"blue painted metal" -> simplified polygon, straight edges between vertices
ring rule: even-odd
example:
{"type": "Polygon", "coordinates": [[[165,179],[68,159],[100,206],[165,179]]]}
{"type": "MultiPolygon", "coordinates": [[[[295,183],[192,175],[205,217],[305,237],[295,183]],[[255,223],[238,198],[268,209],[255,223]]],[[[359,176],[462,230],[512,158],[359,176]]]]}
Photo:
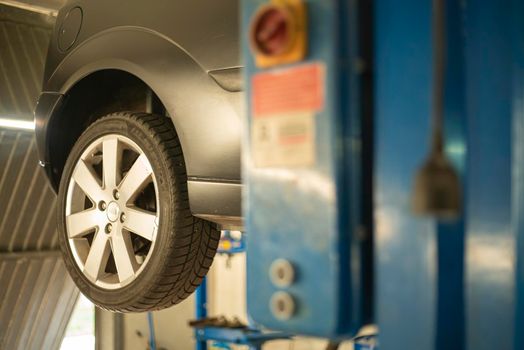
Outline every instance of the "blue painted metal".
{"type": "Polygon", "coordinates": [[[469,184],[467,194],[468,206],[466,291],[467,308],[466,317],[468,349],[522,349],[524,345],[522,335],[524,282],[522,272],[524,254],[522,216],[523,194],[522,188],[523,140],[523,85],[524,9],[522,1],[503,0],[490,2],[467,2],[465,21],[467,74],[466,79],[468,123],[468,170],[469,184]]]}
{"type": "MultiPolygon", "coordinates": [[[[265,342],[282,339],[290,339],[292,335],[279,332],[262,331],[255,328],[237,328],[211,327],[195,328],[196,350],[207,350],[207,341],[214,341],[220,343],[226,343],[242,345],[247,345],[250,349],[259,350],[265,342]]],[[[207,317],[207,280],[205,279],[196,291],[196,315],[197,319],[202,319],[207,317]]]]}
{"type": "Polygon", "coordinates": [[[376,26],[375,75],[381,78],[376,80],[375,109],[376,137],[376,183],[375,214],[377,222],[375,255],[377,272],[376,305],[376,319],[380,329],[380,341],[383,349],[403,349],[406,344],[417,344],[417,348],[423,350],[434,349],[436,308],[436,229],[433,220],[412,217],[410,207],[410,198],[413,176],[426,155],[429,144],[430,79],[431,65],[430,1],[408,0],[400,6],[393,0],[377,0],[375,22],[376,26]]]}
{"type": "Polygon", "coordinates": [[[223,342],[214,342],[213,345],[214,348],[219,349],[232,350],[231,346],[227,343],[223,342]]]}
{"type": "Polygon", "coordinates": [[[215,327],[206,327],[196,331],[196,339],[200,341],[213,341],[241,345],[247,345],[255,349],[260,349],[264,343],[274,340],[290,339],[292,336],[278,332],[273,332],[265,331],[263,332],[257,329],[238,329],[215,327]]]}
{"type": "MultiPolygon", "coordinates": [[[[447,55],[445,109],[445,151],[461,175],[464,203],[463,215],[455,222],[440,222],[430,217],[417,217],[411,214],[410,201],[413,176],[427,154],[430,134],[431,86],[432,80],[431,1],[406,0],[401,5],[395,0],[375,0],[375,175],[375,214],[376,320],[380,328],[380,347],[395,350],[413,346],[421,350],[460,349],[524,349],[524,333],[518,331],[524,323],[524,220],[520,209],[524,207],[524,45],[524,2],[516,0],[458,2],[446,0],[447,55]]],[[[341,52],[353,52],[341,42],[353,37],[350,32],[338,37],[339,22],[348,12],[332,13],[336,1],[311,2],[312,22],[323,30],[312,29],[311,54],[307,61],[322,60],[328,65],[327,95],[329,100],[325,113],[317,115],[317,164],[312,169],[258,169],[250,166],[249,128],[246,133],[245,176],[247,184],[245,215],[251,235],[248,240],[248,308],[255,320],[271,327],[327,336],[350,334],[363,317],[354,307],[364,300],[358,293],[362,274],[354,260],[359,247],[353,240],[359,201],[345,197],[359,181],[359,168],[348,166],[359,152],[342,153],[353,157],[344,158],[331,141],[342,135],[341,147],[360,139],[352,115],[355,80],[348,72],[339,71],[344,77],[337,81],[333,73],[341,68],[335,58],[341,52]],[[287,290],[301,301],[296,319],[285,322],[274,320],[267,307],[269,296],[278,289],[268,281],[267,272],[270,263],[281,256],[299,266],[299,280],[287,290]],[[311,173],[333,188],[342,188],[331,201],[292,185],[287,180],[307,179],[311,187],[311,173]],[[350,261],[354,274],[336,265],[342,261],[350,261]],[[347,115],[346,122],[335,119],[347,115]],[[338,44],[325,38],[338,38],[338,44]],[[317,278],[315,284],[310,279],[314,274],[317,278]],[[347,215],[341,219],[342,207],[347,215]]],[[[249,15],[261,1],[244,1],[243,26],[247,27],[249,15]]],[[[249,77],[258,72],[245,48],[249,95],[249,77]]]]}
{"type": "MultiPolygon", "coordinates": [[[[436,338],[435,349],[463,350],[465,345],[464,315],[465,311],[464,292],[464,263],[465,219],[464,212],[461,218],[452,222],[438,222],[437,227],[437,293],[436,338]]],[[[449,159],[461,177],[462,188],[464,192],[467,185],[466,162],[466,126],[464,80],[464,48],[463,23],[464,13],[462,3],[454,0],[445,0],[446,13],[446,36],[447,36],[444,108],[445,120],[444,130],[445,136],[445,150],[449,159]]]]}
{"type": "Polygon", "coordinates": [[[147,314],[149,331],[149,349],[151,350],[155,350],[157,349],[156,344],[155,329],[154,327],[153,316],[152,312],[148,312],[147,314]]]}
{"type": "Polygon", "coordinates": [[[354,350],[379,350],[378,339],[379,338],[375,335],[365,335],[367,336],[362,336],[354,338],[353,343],[354,341],[354,350]]]}
{"type": "Polygon", "coordinates": [[[524,324],[524,215],[522,215],[522,208],[524,208],[524,171],[524,128],[524,2],[517,0],[512,1],[512,2],[512,26],[511,30],[513,62],[512,63],[513,90],[512,95],[513,100],[512,107],[513,121],[512,144],[513,150],[512,154],[513,158],[513,177],[512,181],[513,189],[513,213],[515,217],[513,221],[517,235],[516,242],[516,249],[518,256],[516,263],[516,291],[515,324],[517,328],[514,333],[514,349],[524,349],[524,333],[521,331],[524,324]]]}
{"type": "Polygon", "coordinates": [[[511,169],[512,140],[511,135],[512,103],[511,49],[509,40],[511,27],[509,19],[511,15],[507,0],[498,2],[472,3],[467,7],[466,30],[469,39],[466,52],[467,68],[468,133],[469,137],[468,161],[469,182],[467,197],[468,206],[467,211],[469,216],[467,238],[467,323],[468,349],[492,349],[494,345],[493,340],[497,338],[497,348],[512,349],[514,329],[514,261],[515,233],[512,227],[512,217],[511,202],[512,198],[511,169]]]}
{"type": "Polygon", "coordinates": [[[430,219],[420,219],[410,216],[408,207],[409,175],[425,153],[419,146],[428,144],[428,120],[419,117],[429,110],[428,100],[430,81],[428,65],[430,61],[429,2],[409,1],[400,8],[394,1],[378,0],[377,7],[377,97],[377,218],[380,226],[377,231],[378,321],[381,331],[381,347],[400,350],[407,344],[417,344],[417,349],[524,349],[524,337],[519,330],[524,323],[524,229],[521,209],[524,205],[522,166],[524,159],[524,3],[516,0],[458,2],[447,0],[448,61],[446,92],[446,151],[462,174],[464,189],[464,214],[456,223],[436,223],[430,219]]]}
{"type": "MultiPolygon", "coordinates": [[[[203,319],[207,317],[207,277],[204,278],[201,284],[197,289],[195,294],[196,314],[196,319],[203,319]]],[[[196,350],[207,350],[207,343],[205,339],[199,339],[199,334],[200,329],[195,329],[195,338],[197,339],[196,344],[196,350]]]]}
{"type": "MultiPolygon", "coordinates": [[[[224,348],[229,348],[228,343],[248,346],[250,350],[260,350],[265,342],[282,339],[290,339],[292,335],[279,332],[262,331],[250,325],[248,328],[205,327],[195,329],[196,350],[207,350],[207,342],[210,341],[216,342],[212,345],[224,348]]],[[[196,319],[204,319],[208,317],[207,306],[207,278],[205,277],[200,286],[197,288],[195,297],[196,311],[196,319]]],[[[230,248],[220,251],[220,253],[229,254],[235,254],[245,252],[244,233],[240,240],[235,240],[231,235],[229,231],[224,231],[220,241],[225,240],[231,241],[230,248]]]]}
{"type": "MultiPolygon", "coordinates": [[[[427,155],[430,143],[430,125],[432,70],[431,1],[407,0],[401,4],[392,0],[377,0],[375,6],[375,87],[376,148],[375,185],[375,214],[377,225],[375,240],[376,279],[376,315],[380,331],[380,345],[386,349],[405,349],[407,344],[418,349],[463,349],[464,345],[464,216],[455,222],[439,222],[429,217],[416,217],[411,213],[410,199],[415,173],[427,155]]],[[[461,175],[462,185],[468,185],[465,171],[466,149],[464,102],[464,77],[463,8],[461,3],[450,0],[446,2],[447,61],[444,115],[445,129],[445,151],[461,175]]]]}
{"type": "MultiPolygon", "coordinates": [[[[251,155],[251,113],[244,131],[244,181],[246,185],[243,206],[248,235],[247,242],[247,288],[248,312],[254,320],[268,328],[327,337],[341,337],[353,335],[371,317],[365,305],[370,299],[363,290],[366,278],[371,278],[372,267],[363,263],[363,246],[369,237],[369,227],[363,226],[361,169],[362,133],[360,122],[359,76],[354,68],[357,57],[358,35],[357,31],[356,2],[331,0],[307,0],[309,20],[309,53],[305,62],[298,64],[319,63],[324,65],[326,77],[324,84],[325,107],[315,115],[315,162],[313,166],[295,167],[255,167],[251,155]],[[296,299],[297,309],[294,316],[286,321],[279,320],[270,311],[270,297],[281,289],[272,284],[269,275],[270,264],[278,258],[286,259],[294,265],[297,271],[296,282],[284,289],[296,299]]],[[[251,111],[251,79],[254,74],[282,69],[290,66],[262,70],[255,67],[249,48],[247,35],[251,17],[258,7],[267,2],[262,0],[244,0],[242,4],[243,50],[245,62],[248,110],[251,111]]]]}

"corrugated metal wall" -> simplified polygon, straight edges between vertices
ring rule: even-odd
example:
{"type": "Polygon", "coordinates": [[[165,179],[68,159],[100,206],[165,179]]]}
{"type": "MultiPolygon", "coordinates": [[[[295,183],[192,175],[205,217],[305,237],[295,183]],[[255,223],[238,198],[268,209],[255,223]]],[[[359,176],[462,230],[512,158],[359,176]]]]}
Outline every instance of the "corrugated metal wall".
{"type": "Polygon", "coordinates": [[[2,254],[0,261],[0,298],[2,305],[0,309],[0,331],[2,335],[0,342],[0,349],[58,349],[70,315],[78,296],[78,290],[69,277],[60,256],[59,252],[51,253],[43,253],[2,254]]]}
{"type": "MultiPolygon", "coordinates": [[[[55,228],[55,197],[37,163],[34,134],[30,131],[4,129],[0,128],[0,349],[58,349],[78,294],[77,290],[67,273],[58,250],[55,228]]],[[[32,111],[40,89],[45,55],[53,21],[51,17],[0,5],[0,117],[28,121],[32,120],[32,111]]]]}
{"type": "Polygon", "coordinates": [[[50,31],[53,21],[53,17],[42,15],[0,4],[0,116],[25,120],[32,120],[32,111],[40,90],[45,57],[50,36],[50,31]]]}
{"type": "Polygon", "coordinates": [[[57,249],[57,237],[55,233],[55,205],[56,199],[54,194],[48,185],[46,179],[39,166],[35,146],[35,139],[32,132],[23,131],[5,130],[0,129],[0,208],[0,251],[36,251],[57,249]]]}

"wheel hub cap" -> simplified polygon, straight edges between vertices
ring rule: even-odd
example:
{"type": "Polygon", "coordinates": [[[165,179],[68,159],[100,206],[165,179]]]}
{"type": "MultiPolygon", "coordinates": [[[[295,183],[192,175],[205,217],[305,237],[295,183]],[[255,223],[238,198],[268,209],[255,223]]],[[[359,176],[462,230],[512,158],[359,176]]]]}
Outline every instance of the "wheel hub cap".
{"type": "Polygon", "coordinates": [[[107,219],[111,222],[116,222],[118,219],[120,215],[120,208],[118,204],[119,203],[117,203],[113,201],[112,203],[111,201],[107,207],[107,219]]]}

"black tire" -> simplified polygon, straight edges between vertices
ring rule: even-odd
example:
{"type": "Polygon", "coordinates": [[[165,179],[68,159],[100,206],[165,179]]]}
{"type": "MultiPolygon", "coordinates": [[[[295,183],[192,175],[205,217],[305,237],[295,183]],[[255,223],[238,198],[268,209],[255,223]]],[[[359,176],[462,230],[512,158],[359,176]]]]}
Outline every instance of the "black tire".
{"type": "Polygon", "coordinates": [[[218,245],[220,234],[216,224],[194,217],[190,211],[187,184],[186,170],[181,147],[175,130],[171,120],[167,117],[142,113],[121,112],[108,115],[96,121],[80,136],[69,155],[62,175],[58,197],[58,232],[60,245],[67,269],[81,292],[98,306],[108,310],[120,312],[139,312],[162,309],[178,303],[185,299],[199,286],[211,265],[218,245]],[[101,288],[90,281],[83,273],[74,259],[68,240],[65,219],[66,191],[76,163],[84,150],[97,139],[107,134],[116,134],[124,136],[135,142],[144,152],[150,162],[157,181],[161,214],[163,219],[159,223],[155,245],[148,262],[141,273],[129,285],[116,289],[101,288]]]}

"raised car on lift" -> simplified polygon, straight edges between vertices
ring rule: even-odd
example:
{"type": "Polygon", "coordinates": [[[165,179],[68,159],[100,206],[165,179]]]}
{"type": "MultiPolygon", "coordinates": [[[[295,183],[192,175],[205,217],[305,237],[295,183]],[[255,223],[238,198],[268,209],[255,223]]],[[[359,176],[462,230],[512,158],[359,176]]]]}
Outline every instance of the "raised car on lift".
{"type": "Polygon", "coordinates": [[[42,93],[35,111],[36,134],[40,161],[58,195],[58,233],[67,268],[81,291],[100,307],[117,311],[142,311],[165,308],[183,300],[199,285],[211,265],[218,243],[221,228],[241,228],[240,133],[241,69],[239,61],[238,0],[159,0],[151,3],[135,0],[83,0],[70,2],[59,12],[48,52],[42,93]]]}

